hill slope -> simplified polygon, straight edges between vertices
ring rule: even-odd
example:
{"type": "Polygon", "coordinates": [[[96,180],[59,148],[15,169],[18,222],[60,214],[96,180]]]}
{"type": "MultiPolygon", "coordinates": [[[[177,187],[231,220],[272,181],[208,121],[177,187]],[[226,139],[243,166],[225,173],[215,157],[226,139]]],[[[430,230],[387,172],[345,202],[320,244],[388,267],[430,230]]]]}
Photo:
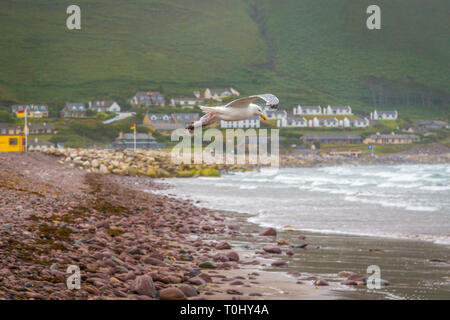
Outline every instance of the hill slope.
{"type": "Polygon", "coordinates": [[[82,11],[82,31],[69,31],[66,27],[66,9],[73,1],[31,0],[5,0],[0,3],[0,99],[3,103],[30,102],[62,103],[68,100],[86,100],[96,98],[126,98],[139,89],[162,89],[169,94],[187,94],[197,88],[234,86],[246,95],[268,91],[278,94],[282,101],[282,107],[290,108],[295,104],[351,104],[357,111],[368,112],[375,106],[382,109],[394,107],[414,118],[426,116],[449,116],[449,29],[447,21],[449,6],[446,0],[430,3],[419,0],[397,1],[379,0],[378,4],[382,11],[382,30],[368,31],[365,25],[366,15],[365,11],[370,2],[365,0],[166,0],[145,0],[122,1],[115,0],[77,1],[82,11]]]}

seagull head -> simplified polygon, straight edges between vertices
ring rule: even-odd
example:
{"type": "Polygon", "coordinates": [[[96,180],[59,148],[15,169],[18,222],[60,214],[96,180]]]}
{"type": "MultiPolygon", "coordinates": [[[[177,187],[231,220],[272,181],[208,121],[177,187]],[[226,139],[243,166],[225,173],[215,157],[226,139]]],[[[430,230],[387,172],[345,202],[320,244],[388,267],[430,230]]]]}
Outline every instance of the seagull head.
{"type": "Polygon", "coordinates": [[[267,120],[267,117],[265,116],[261,107],[255,104],[251,104],[252,108],[253,106],[254,112],[255,115],[259,115],[262,119],[267,120]]]}

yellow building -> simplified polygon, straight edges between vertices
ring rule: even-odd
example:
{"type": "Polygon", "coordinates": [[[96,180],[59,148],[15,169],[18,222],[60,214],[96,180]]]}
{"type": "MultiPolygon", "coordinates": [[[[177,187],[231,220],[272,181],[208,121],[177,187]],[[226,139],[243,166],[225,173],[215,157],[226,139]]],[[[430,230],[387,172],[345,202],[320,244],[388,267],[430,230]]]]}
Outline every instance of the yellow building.
{"type": "Polygon", "coordinates": [[[19,134],[13,135],[5,134],[7,135],[0,135],[0,152],[18,152],[25,151],[25,137],[23,134],[19,134]]]}
{"type": "Polygon", "coordinates": [[[22,128],[18,127],[5,123],[0,123],[0,152],[9,152],[25,151],[25,137],[22,128]]]}

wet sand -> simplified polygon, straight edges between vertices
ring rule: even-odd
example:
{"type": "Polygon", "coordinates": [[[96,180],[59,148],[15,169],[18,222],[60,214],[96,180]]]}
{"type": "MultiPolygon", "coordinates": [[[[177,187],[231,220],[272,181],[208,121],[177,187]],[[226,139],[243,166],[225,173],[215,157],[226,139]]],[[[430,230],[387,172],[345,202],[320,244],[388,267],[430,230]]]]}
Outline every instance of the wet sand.
{"type": "MultiPolygon", "coordinates": [[[[287,228],[283,231],[278,232],[277,238],[286,240],[290,245],[279,247],[288,249],[292,245],[309,243],[310,249],[291,249],[294,253],[293,257],[281,256],[289,264],[284,268],[274,268],[268,265],[263,268],[268,272],[281,272],[285,274],[293,270],[300,272],[300,276],[287,275],[303,282],[303,285],[321,290],[325,287],[316,287],[310,279],[321,278],[327,280],[330,286],[322,292],[321,298],[326,299],[450,299],[450,247],[425,241],[357,236],[313,233],[308,232],[294,231],[287,228]],[[340,271],[347,271],[363,274],[367,272],[367,266],[376,265],[380,267],[381,278],[391,283],[379,289],[369,289],[364,285],[353,286],[343,285],[345,278],[337,276],[340,271]],[[304,236],[305,240],[299,240],[299,236],[304,236]]],[[[241,225],[241,229],[247,236],[234,238],[232,243],[241,248],[245,247],[253,249],[260,248],[269,243],[267,239],[255,236],[262,228],[246,221],[248,216],[240,213],[228,212],[229,222],[241,225]]],[[[277,282],[278,290],[289,291],[289,284],[284,284],[277,282]]],[[[251,257],[255,258],[259,255],[251,255],[252,250],[244,249],[251,257]]]]}

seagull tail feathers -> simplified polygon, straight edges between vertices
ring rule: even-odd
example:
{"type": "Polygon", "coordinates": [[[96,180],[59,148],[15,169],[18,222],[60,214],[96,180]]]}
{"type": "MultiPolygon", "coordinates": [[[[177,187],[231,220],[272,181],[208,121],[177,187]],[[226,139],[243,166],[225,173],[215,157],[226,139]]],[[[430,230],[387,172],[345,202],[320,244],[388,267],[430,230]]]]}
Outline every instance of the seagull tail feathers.
{"type": "Polygon", "coordinates": [[[215,107],[199,106],[200,109],[205,112],[217,112],[217,110],[215,110],[215,107]]]}

